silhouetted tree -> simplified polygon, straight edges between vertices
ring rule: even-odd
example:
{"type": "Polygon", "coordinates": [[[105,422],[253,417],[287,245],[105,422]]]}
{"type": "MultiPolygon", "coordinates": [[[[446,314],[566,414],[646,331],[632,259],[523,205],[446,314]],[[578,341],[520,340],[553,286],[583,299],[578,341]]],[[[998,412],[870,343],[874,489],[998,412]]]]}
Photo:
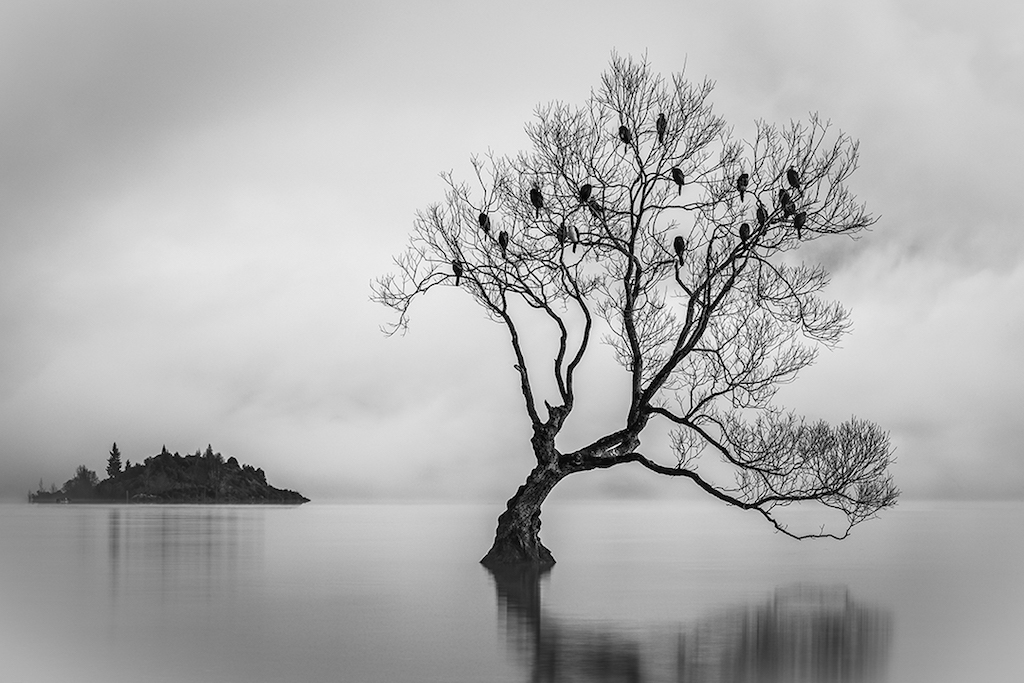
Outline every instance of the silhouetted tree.
{"type": "Polygon", "coordinates": [[[121,455],[115,441],[109,455],[106,470],[108,477],[113,477],[121,473],[121,455]]]}
{"type": "Polygon", "coordinates": [[[212,450],[212,446],[208,444],[207,448],[203,454],[203,457],[214,461],[218,464],[224,464],[224,459],[221,453],[217,452],[216,453],[212,450]]]}
{"type": "Polygon", "coordinates": [[[95,488],[99,481],[97,474],[83,465],[77,467],[75,476],[64,484],[62,490],[67,496],[75,498],[89,498],[93,497],[95,488]]]}
{"type": "Polygon", "coordinates": [[[484,559],[486,564],[555,562],[539,538],[541,505],[554,486],[568,475],[635,462],[658,474],[688,479],[717,500],[760,514],[779,531],[798,538],[817,536],[845,537],[852,527],[896,503],[898,492],[888,472],[893,453],[887,433],[871,422],[855,418],[838,425],[806,420],[775,404],[776,391],[814,361],[820,347],[834,347],[849,327],[843,306],[819,298],[830,277],[821,265],[797,261],[797,226],[805,241],[858,234],[875,222],[844,184],[857,166],[857,143],[814,117],[781,128],[758,122],[753,141],[739,142],[710,106],[711,82],[690,83],[680,73],[663,80],[643,62],[613,56],[609,69],[582,109],[559,103],[542,106],[526,130],[534,149],[516,156],[473,159],[477,191],[445,174],[447,198],[418,214],[408,248],[394,260],[398,270],[375,280],[372,297],[399,313],[389,333],[406,329],[411,303],[437,286],[455,284],[448,264],[455,258],[464,266],[459,285],[508,333],[517,379],[531,425],[535,465],[498,520],[494,544],[484,559]],[[591,442],[571,445],[557,442],[577,404],[576,375],[596,333],[602,335],[628,376],[622,419],[591,442]],[[809,532],[794,529],[780,513],[789,505],[814,503],[841,514],[841,525],[809,532]],[[761,197],[767,194],[771,206],[791,167],[799,171],[800,191],[793,199],[806,217],[799,227],[780,205],[769,212],[761,197]],[[475,227],[482,206],[517,235],[502,255],[475,227]],[[671,453],[649,455],[640,449],[641,435],[659,427],[670,435],[671,453]],[[580,206],[577,189],[586,180],[605,208],[598,216],[580,206]],[[562,219],[578,233],[579,253],[569,251],[556,237],[562,219]],[[552,339],[553,357],[541,361],[526,352],[534,338],[552,339]],[[659,145],[650,113],[663,111],[674,122],[659,145]],[[527,200],[529,188],[541,182],[547,190],[543,217],[527,200]],[[689,179],[686,198],[670,170],[675,167],[689,179]],[[742,202],[736,178],[747,175],[742,191],[757,202],[742,202]],[[549,396],[538,395],[541,376],[548,373],[549,396]],[[686,236],[682,255],[672,247],[676,235],[686,236]],[[746,241],[739,240],[737,225],[750,224],[746,241]],[[625,155],[620,125],[631,131],[625,155]]]}

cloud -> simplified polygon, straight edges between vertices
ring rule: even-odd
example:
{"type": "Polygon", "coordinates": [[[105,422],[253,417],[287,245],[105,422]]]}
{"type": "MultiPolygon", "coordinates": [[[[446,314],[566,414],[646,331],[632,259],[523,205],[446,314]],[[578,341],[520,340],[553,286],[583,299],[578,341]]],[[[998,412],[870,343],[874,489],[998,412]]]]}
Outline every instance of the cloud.
{"type": "Polygon", "coordinates": [[[784,403],[812,416],[841,421],[853,414],[878,422],[890,432],[898,454],[897,477],[910,496],[1019,497],[1024,494],[1019,444],[1024,440],[1024,429],[1012,413],[1024,399],[1024,368],[1011,360],[1024,325],[1024,306],[1016,294],[1024,283],[1024,266],[1008,272],[994,268],[966,275],[942,262],[880,258],[863,260],[834,283],[835,295],[852,306],[854,329],[838,350],[822,355],[818,363],[782,392],[784,403]]]}
{"type": "MultiPolygon", "coordinates": [[[[206,445],[264,467],[271,481],[317,495],[507,497],[531,465],[528,435],[503,333],[453,292],[430,297],[414,310],[413,328],[405,338],[383,338],[378,329],[389,313],[368,301],[370,279],[388,269],[418,209],[441,197],[440,170],[466,175],[472,152],[514,153],[526,144],[521,127],[539,102],[584,100],[613,50],[648,57],[654,69],[716,79],[716,107],[744,135],[755,118],[784,122],[816,110],[863,143],[854,189],[881,221],[862,241],[809,244],[802,254],[834,267],[833,295],[853,306],[855,333],[783,394],[797,408],[842,420],[855,411],[890,428],[899,447],[901,486],[919,495],[1019,495],[1024,477],[1013,452],[1020,436],[1011,407],[1020,403],[1015,341],[1020,336],[1021,234],[1014,187],[1024,102],[1020,9],[1008,3],[818,3],[795,0],[770,4],[642,3],[626,14],[615,3],[484,5],[473,3],[198,2],[145,4],[96,0],[86,3],[6,3],[0,15],[0,317],[0,490],[21,494],[41,476],[62,483],[80,462],[99,469],[114,439],[133,460],[167,448],[184,452],[206,445]]],[[[567,448],[617,418],[619,407],[606,389],[619,375],[596,359],[567,448]]],[[[649,479],[643,472],[616,485],[596,476],[580,492],[639,491],[649,479]]]]}

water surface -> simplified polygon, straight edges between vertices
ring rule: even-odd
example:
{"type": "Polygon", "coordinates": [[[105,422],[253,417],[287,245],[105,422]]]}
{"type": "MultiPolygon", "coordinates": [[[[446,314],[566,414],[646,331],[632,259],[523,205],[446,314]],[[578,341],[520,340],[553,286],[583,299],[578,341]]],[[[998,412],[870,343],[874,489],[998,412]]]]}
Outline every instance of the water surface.
{"type": "Polygon", "coordinates": [[[477,563],[489,545],[499,505],[307,505],[299,507],[0,505],[0,681],[111,681],[223,682],[300,681],[842,681],[1024,681],[1019,649],[1024,640],[1024,505],[906,505],[858,528],[847,541],[797,542],[776,534],[754,516],[714,505],[617,502],[550,505],[541,534],[559,562],[548,575],[492,575],[477,563]]]}

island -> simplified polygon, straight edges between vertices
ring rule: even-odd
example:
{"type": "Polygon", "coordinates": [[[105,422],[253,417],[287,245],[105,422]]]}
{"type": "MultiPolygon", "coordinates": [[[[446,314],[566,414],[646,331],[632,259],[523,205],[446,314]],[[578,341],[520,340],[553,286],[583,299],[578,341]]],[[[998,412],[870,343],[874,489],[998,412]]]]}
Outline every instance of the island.
{"type": "Polygon", "coordinates": [[[134,464],[126,460],[122,469],[119,451],[115,442],[108,461],[106,479],[100,480],[95,472],[82,465],[78,467],[75,476],[58,489],[54,484],[49,491],[43,490],[42,481],[37,492],[29,494],[29,501],[35,503],[158,503],[227,504],[302,504],[310,500],[298,492],[276,488],[268,484],[263,469],[240,463],[234,456],[226,459],[208,445],[206,451],[184,456],[168,452],[165,446],[158,455],[148,457],[141,463],[134,464]]]}

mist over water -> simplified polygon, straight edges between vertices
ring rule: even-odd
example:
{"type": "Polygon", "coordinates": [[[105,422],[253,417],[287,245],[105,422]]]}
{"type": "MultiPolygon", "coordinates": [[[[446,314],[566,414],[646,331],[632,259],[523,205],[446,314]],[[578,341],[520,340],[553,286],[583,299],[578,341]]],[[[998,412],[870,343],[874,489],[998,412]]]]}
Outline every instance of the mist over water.
{"type": "Polygon", "coordinates": [[[559,562],[549,574],[490,573],[478,564],[491,539],[498,507],[478,505],[309,505],[295,508],[184,506],[0,506],[0,680],[8,681],[731,681],[1020,681],[1024,668],[1016,654],[1024,637],[1021,535],[1024,505],[906,505],[858,528],[848,541],[797,542],[773,533],[755,517],[717,506],[630,502],[553,504],[545,510],[542,535],[559,562]]]}

